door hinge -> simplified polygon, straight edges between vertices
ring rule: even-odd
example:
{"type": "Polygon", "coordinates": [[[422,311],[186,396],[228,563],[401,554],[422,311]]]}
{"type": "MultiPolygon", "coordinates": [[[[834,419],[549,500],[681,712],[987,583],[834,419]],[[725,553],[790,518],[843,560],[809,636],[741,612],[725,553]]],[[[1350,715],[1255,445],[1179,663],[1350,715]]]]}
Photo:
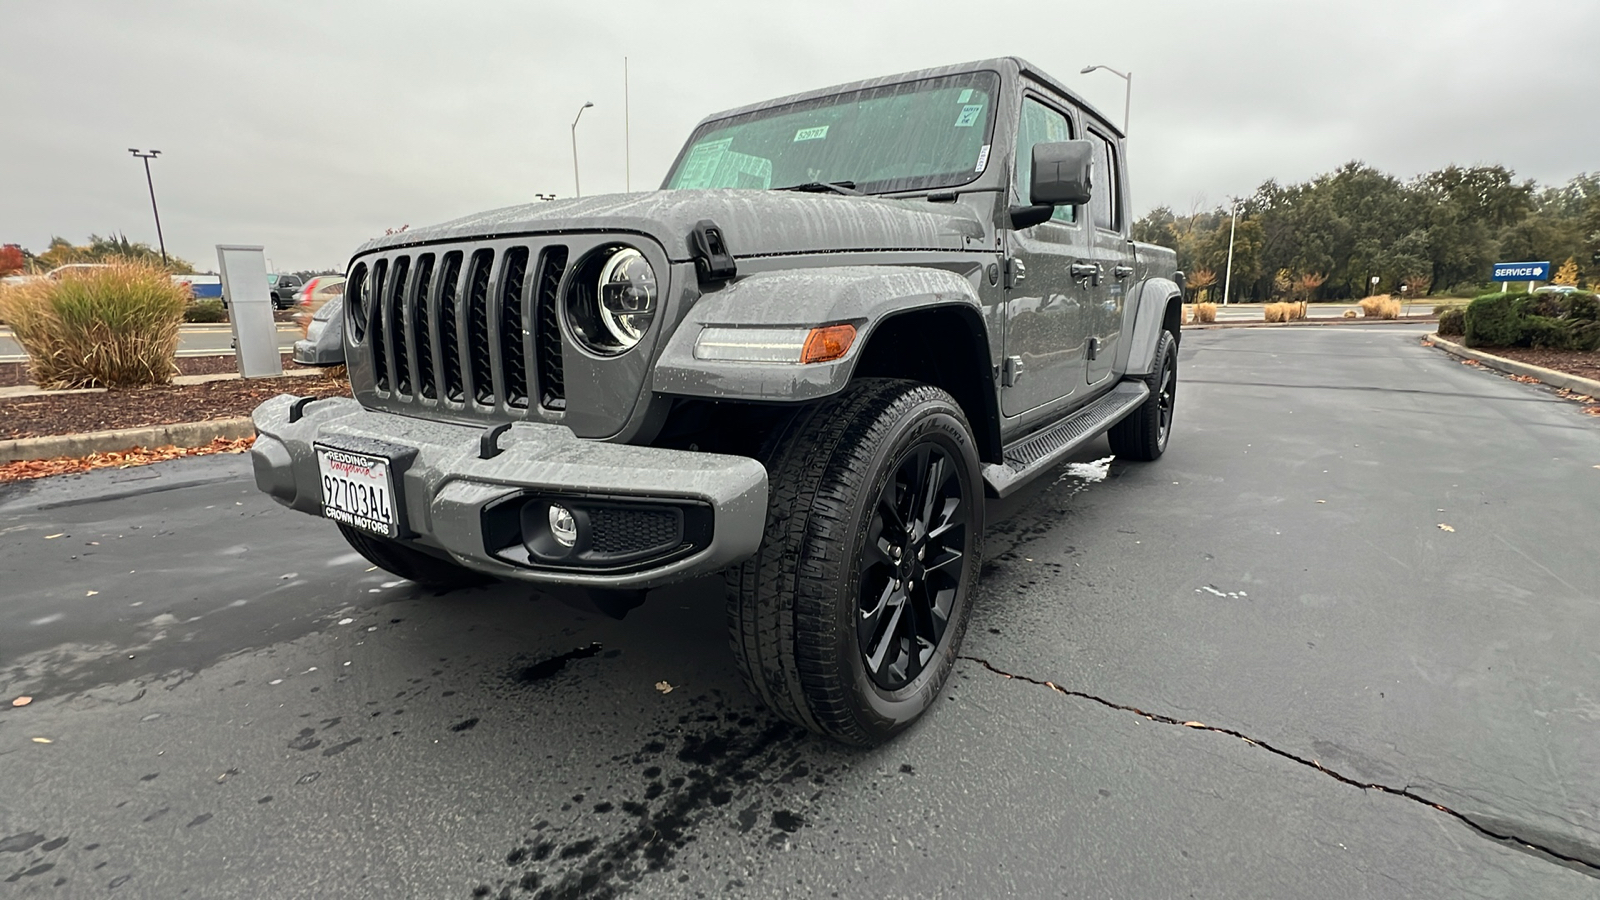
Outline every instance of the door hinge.
{"type": "Polygon", "coordinates": [[[1007,356],[1003,362],[1001,376],[1002,385],[1008,387],[1015,386],[1020,382],[1025,368],[1023,360],[1020,356],[1007,356]]]}
{"type": "Polygon", "coordinates": [[[1021,259],[1009,256],[1006,260],[1006,289],[1013,289],[1022,283],[1026,277],[1026,267],[1021,259]]]}

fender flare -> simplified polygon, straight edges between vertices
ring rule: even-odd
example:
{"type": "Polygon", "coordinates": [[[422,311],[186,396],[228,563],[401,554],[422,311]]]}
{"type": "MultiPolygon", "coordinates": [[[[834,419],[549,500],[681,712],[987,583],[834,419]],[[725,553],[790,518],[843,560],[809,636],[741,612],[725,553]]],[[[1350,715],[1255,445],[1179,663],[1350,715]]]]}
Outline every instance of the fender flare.
{"type": "Polygon", "coordinates": [[[1154,372],[1156,364],[1155,354],[1161,332],[1167,320],[1168,311],[1174,303],[1182,304],[1182,292],[1175,281],[1165,278],[1150,278],[1138,284],[1135,295],[1137,302],[1134,324],[1123,348],[1123,357],[1118,362],[1117,369],[1128,376],[1148,376],[1154,372]]]}
{"type": "Polygon", "coordinates": [[[678,323],[655,364],[652,388],[659,394],[715,399],[772,402],[803,402],[835,394],[846,387],[875,329],[884,320],[908,311],[945,307],[969,308],[983,322],[983,306],[970,280],[948,270],[905,266],[840,266],[791,269],[753,274],[721,289],[701,296],[678,323]],[[846,355],[839,360],[805,365],[704,360],[694,357],[694,344],[704,327],[782,327],[805,328],[848,322],[857,328],[857,337],[846,355]]]}

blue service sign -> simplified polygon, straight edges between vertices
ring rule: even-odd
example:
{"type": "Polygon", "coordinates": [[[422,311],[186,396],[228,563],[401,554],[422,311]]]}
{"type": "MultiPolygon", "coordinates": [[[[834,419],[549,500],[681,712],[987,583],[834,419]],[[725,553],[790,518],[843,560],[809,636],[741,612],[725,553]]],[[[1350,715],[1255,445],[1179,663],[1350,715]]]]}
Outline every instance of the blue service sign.
{"type": "Polygon", "coordinates": [[[1493,281],[1548,281],[1552,263],[1548,261],[1534,261],[1532,262],[1503,262],[1493,264],[1493,281]]]}

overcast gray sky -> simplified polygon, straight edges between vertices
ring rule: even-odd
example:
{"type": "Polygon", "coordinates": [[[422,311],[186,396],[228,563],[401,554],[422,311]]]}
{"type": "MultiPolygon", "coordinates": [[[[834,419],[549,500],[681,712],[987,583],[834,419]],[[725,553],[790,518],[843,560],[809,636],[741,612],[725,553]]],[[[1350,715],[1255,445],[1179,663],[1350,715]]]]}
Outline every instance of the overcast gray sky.
{"type": "Polygon", "coordinates": [[[1600,168],[1600,3],[1593,0],[1456,0],[1011,2],[630,2],[399,2],[392,0],[239,3],[0,0],[0,238],[40,252],[53,234],[81,243],[91,231],[156,243],[142,169],[126,148],[163,150],[153,166],[168,249],[205,269],[214,268],[216,243],[261,243],[278,269],[341,267],[357,244],[391,226],[419,225],[573,189],[569,127],[580,104],[593,100],[577,131],[585,195],[624,190],[623,56],[631,70],[632,189],[655,188],[693,124],[710,112],[814,87],[954,62],[1014,53],[1048,70],[1118,121],[1124,82],[1105,72],[1077,74],[1091,62],[1134,72],[1129,164],[1136,212],[1164,203],[1184,212],[1198,199],[1211,206],[1271,178],[1298,181],[1357,158],[1405,178],[1452,163],[1499,163],[1546,184],[1600,168]]]}

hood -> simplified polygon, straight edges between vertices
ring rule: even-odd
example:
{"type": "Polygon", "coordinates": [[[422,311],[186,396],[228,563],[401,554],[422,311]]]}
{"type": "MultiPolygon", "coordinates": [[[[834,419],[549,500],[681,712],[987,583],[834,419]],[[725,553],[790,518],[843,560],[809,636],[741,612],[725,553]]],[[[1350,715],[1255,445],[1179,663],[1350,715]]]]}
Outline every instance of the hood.
{"type": "Polygon", "coordinates": [[[921,198],[901,200],[874,197],[773,191],[724,189],[657,191],[535,203],[499,209],[370,240],[357,250],[357,255],[376,249],[542,233],[614,231],[648,234],[658,240],[674,262],[691,259],[687,237],[697,222],[709,218],[719,226],[735,259],[781,254],[900,250],[965,250],[984,238],[987,227],[975,210],[960,203],[933,203],[921,198]]]}

